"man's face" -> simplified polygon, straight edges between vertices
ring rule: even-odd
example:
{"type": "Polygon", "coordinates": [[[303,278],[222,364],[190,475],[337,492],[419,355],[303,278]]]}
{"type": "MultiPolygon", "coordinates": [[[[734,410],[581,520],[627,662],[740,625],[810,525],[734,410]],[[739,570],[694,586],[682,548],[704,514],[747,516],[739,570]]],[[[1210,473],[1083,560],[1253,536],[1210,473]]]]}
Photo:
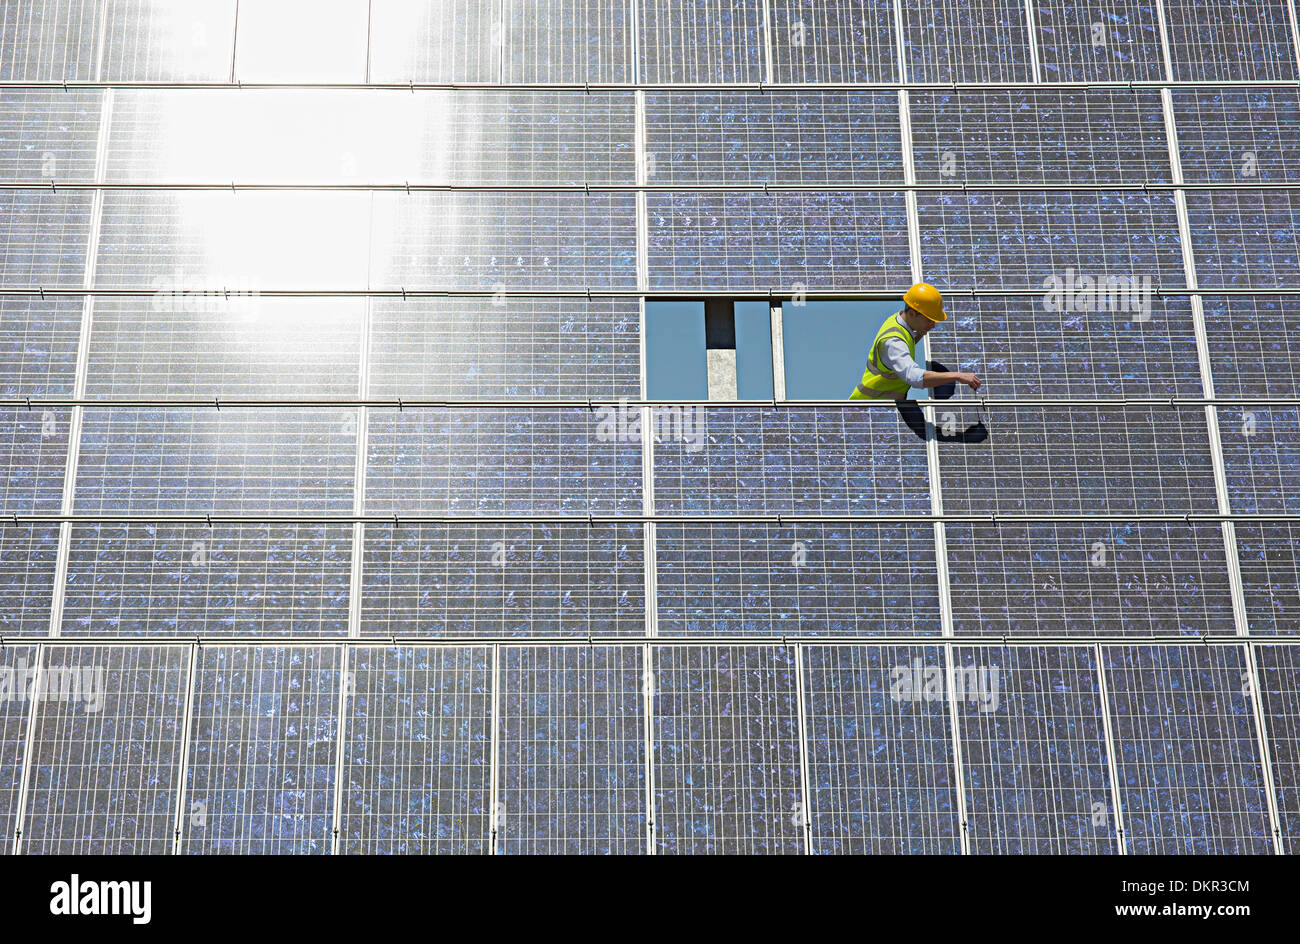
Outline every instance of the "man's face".
{"type": "Polygon", "coordinates": [[[907,322],[917,339],[925,336],[935,326],[935,322],[931,321],[923,315],[909,307],[906,311],[907,322]]]}

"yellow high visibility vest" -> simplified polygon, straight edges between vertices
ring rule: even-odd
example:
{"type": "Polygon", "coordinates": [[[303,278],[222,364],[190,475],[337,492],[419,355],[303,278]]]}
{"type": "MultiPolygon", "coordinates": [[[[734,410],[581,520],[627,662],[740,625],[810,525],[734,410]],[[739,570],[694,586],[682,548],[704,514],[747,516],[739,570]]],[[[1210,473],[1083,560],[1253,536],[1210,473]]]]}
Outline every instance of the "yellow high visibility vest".
{"type": "Polygon", "coordinates": [[[910,356],[915,359],[916,342],[911,333],[895,314],[884,321],[876,336],[868,356],[866,367],[860,384],[850,395],[850,399],[859,399],[889,397],[894,398],[905,397],[911,387],[886,365],[882,356],[882,345],[887,338],[896,337],[906,342],[910,356]]]}

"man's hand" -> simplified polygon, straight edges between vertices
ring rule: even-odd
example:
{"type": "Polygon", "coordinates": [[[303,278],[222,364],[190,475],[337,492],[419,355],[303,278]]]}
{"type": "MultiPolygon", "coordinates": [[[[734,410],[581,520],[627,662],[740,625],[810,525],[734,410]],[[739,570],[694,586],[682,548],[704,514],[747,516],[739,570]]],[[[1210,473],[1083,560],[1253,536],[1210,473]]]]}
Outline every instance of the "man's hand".
{"type": "Polygon", "coordinates": [[[956,381],[966,385],[973,391],[978,391],[982,383],[978,376],[970,372],[957,372],[952,375],[956,381]]]}

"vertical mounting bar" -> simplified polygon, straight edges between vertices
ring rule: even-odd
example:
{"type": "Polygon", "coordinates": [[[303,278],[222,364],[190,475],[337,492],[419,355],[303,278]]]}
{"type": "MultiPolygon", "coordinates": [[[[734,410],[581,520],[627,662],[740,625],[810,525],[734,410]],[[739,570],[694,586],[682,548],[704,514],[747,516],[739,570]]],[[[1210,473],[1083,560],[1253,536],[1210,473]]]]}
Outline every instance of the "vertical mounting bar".
{"type": "Polygon", "coordinates": [[[240,18],[240,0],[236,0],[232,33],[232,44],[230,60],[229,77],[229,83],[233,85],[236,81],[236,72],[239,24],[240,18]]]}
{"type": "Polygon", "coordinates": [[[180,749],[179,753],[178,772],[177,806],[172,849],[172,855],[181,855],[182,849],[183,827],[185,823],[186,804],[188,799],[188,784],[189,754],[191,743],[193,719],[193,706],[197,681],[197,663],[199,648],[197,642],[189,645],[189,656],[180,749]]]}
{"type": "MultiPolygon", "coordinates": [[[[58,636],[61,632],[67,575],[69,566],[72,522],[60,522],[52,591],[49,635],[58,636]]],[[[74,509],[81,436],[85,408],[77,404],[69,412],[68,440],[61,503],[61,514],[71,515],[74,509]]],[[[82,316],[76,356],[73,395],[77,399],[85,399],[88,376],[89,349],[93,322],[94,296],[89,294],[83,299],[82,316]]],[[[83,273],[83,287],[93,289],[96,276],[98,246],[100,237],[105,191],[97,187],[92,196],[83,273]]],[[[94,181],[102,184],[106,178],[107,151],[116,91],[108,87],[101,94],[100,121],[97,134],[94,181]]]]}
{"type": "Polygon", "coordinates": [[[762,7],[763,25],[762,36],[764,81],[770,84],[775,82],[774,73],[774,66],[771,4],[770,0],[763,0],[762,7]]]}
{"type": "Polygon", "coordinates": [[[16,806],[15,831],[12,847],[12,855],[22,854],[24,835],[24,824],[28,796],[30,788],[38,712],[40,707],[40,700],[43,666],[46,648],[45,644],[37,644],[34,655],[35,666],[32,670],[32,685],[29,696],[29,715],[27,720],[20,782],[16,806]]]}
{"type": "Polygon", "coordinates": [[[1118,771],[1118,762],[1105,672],[1104,655],[1101,645],[1096,643],[1093,648],[1098,672],[1099,696],[1107,756],[1109,780],[1112,794],[1112,812],[1119,855],[1127,855],[1127,846],[1118,771]]]}
{"type": "Polygon", "coordinates": [[[773,359],[773,396],[778,401],[783,401],[787,398],[784,362],[783,311],[781,302],[773,302],[770,307],[770,319],[771,347],[773,359]]]}
{"type": "Polygon", "coordinates": [[[500,702],[500,645],[494,643],[491,648],[492,667],[491,686],[490,778],[489,783],[489,855],[498,855],[498,832],[500,824],[499,777],[499,750],[501,721],[499,708],[500,702]]]}
{"type": "MultiPolygon", "coordinates": [[[[1187,287],[1193,291],[1190,301],[1203,395],[1211,399],[1216,395],[1204,316],[1203,300],[1200,292],[1185,191],[1181,186],[1184,182],[1177,136],[1177,125],[1170,88],[1162,88],[1161,92],[1162,104],[1173,183],[1180,188],[1173,191],[1187,287]]],[[[1261,688],[1253,649],[1248,641],[1243,643],[1243,657],[1248,676],[1257,743],[1259,751],[1273,846],[1276,854],[1282,854],[1280,816],[1271,767],[1271,755],[1263,713],[1259,704],[1261,688]]],[[[1236,635],[1244,638],[1250,635],[1234,522],[1225,519],[1220,525],[1236,635]]],[[[1227,482],[1217,406],[1208,403],[1204,408],[1208,446],[1215,486],[1217,512],[1222,515],[1231,515],[1231,500],[1227,482]]]]}
{"type": "Polygon", "coordinates": [[[1155,10],[1159,31],[1165,81],[1173,81],[1173,74],[1171,50],[1171,45],[1169,40],[1163,0],[1155,0],[1155,10]]]}
{"type": "Polygon", "coordinates": [[[798,739],[801,801],[800,816],[802,825],[804,854],[813,855],[811,828],[811,815],[810,784],[808,752],[808,728],[805,699],[806,685],[804,671],[804,648],[802,643],[794,643],[794,651],[797,709],[798,739]]]}
{"type": "Polygon", "coordinates": [[[346,744],[346,724],[348,703],[353,694],[354,685],[350,661],[353,646],[340,646],[342,648],[339,681],[339,693],[337,709],[337,737],[335,747],[334,772],[334,791],[332,808],[331,855],[338,855],[341,843],[341,822],[345,748],[346,744]]]}
{"type": "Polygon", "coordinates": [[[1033,8],[1033,0],[1024,0],[1024,10],[1026,18],[1026,25],[1028,45],[1027,47],[1030,58],[1032,81],[1037,84],[1042,82],[1037,36],[1036,19],[1033,8]]]}
{"type": "Polygon", "coordinates": [[[898,79],[899,83],[907,83],[907,68],[904,19],[902,8],[902,0],[893,0],[892,6],[897,58],[898,79]]]}
{"type": "Polygon", "coordinates": [[[1287,0],[1287,7],[1289,23],[1291,31],[1291,39],[1293,47],[1293,52],[1296,58],[1297,75],[1300,76],[1300,16],[1297,15],[1297,10],[1295,0],[1287,0]]]}

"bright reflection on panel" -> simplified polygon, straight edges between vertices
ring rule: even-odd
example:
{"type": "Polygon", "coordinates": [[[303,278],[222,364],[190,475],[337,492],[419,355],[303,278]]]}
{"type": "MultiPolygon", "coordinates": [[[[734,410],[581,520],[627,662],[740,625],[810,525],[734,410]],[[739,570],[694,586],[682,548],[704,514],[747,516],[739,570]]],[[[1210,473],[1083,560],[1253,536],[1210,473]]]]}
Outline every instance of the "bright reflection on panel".
{"type": "Polygon", "coordinates": [[[242,81],[328,82],[363,82],[365,78],[368,20],[368,0],[242,0],[239,12],[236,55],[236,77],[242,81]]]}

